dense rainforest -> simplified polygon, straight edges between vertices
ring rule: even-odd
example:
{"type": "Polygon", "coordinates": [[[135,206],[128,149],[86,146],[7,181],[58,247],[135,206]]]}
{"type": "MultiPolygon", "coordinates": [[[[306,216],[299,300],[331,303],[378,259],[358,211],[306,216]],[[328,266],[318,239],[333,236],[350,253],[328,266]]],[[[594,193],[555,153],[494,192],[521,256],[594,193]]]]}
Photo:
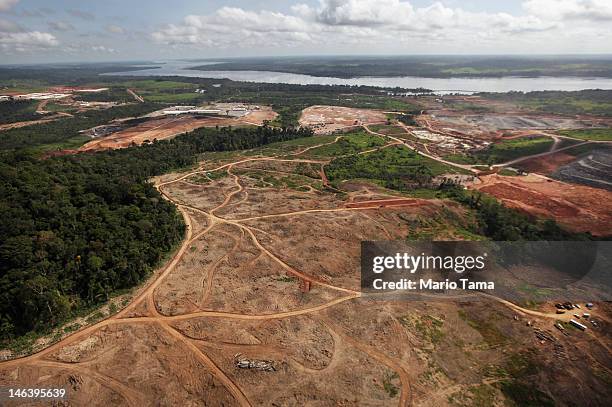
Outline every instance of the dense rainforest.
{"type": "Polygon", "coordinates": [[[531,77],[549,76],[560,77],[612,77],[612,70],[610,66],[610,58],[585,56],[581,57],[572,56],[555,58],[534,56],[474,56],[413,55],[409,56],[323,56],[301,57],[255,57],[235,59],[214,59],[218,63],[191,67],[190,69],[204,71],[240,71],[245,70],[281,72],[326,77],[350,78],[359,77],[389,77],[410,76],[444,78],[459,77],[471,77],[475,78],[512,76],[531,77]]]}
{"type": "Polygon", "coordinates": [[[115,291],[133,286],[147,277],[159,262],[182,238],[185,226],[175,207],[163,199],[156,189],[146,181],[149,177],[194,164],[200,153],[252,148],[269,143],[310,136],[310,130],[261,127],[229,129],[199,129],[171,140],[159,141],[149,145],[99,153],[60,157],[43,160],[23,150],[6,151],[0,154],[0,258],[0,343],[30,332],[42,332],[74,315],[83,309],[104,302],[115,291]]]}
{"type": "Polygon", "coordinates": [[[0,104],[0,124],[12,123],[22,121],[34,120],[43,118],[43,116],[35,112],[37,103],[32,101],[6,101],[1,103],[0,104]]]}
{"type": "Polygon", "coordinates": [[[583,241],[596,239],[589,233],[576,233],[565,230],[554,219],[538,219],[516,209],[505,206],[492,196],[476,191],[468,191],[450,181],[439,186],[439,196],[452,199],[474,211],[477,223],[473,232],[484,236],[495,241],[517,241],[521,240],[530,241],[583,241]]]}
{"type": "MultiPolygon", "coordinates": [[[[115,119],[140,116],[151,112],[160,108],[160,106],[152,103],[123,105],[104,110],[93,110],[78,116],[65,118],[45,123],[8,130],[3,132],[0,138],[0,150],[6,150],[28,148],[36,148],[41,146],[57,144],[59,148],[61,144],[74,137],[79,137],[81,130],[90,128],[107,123],[115,119]]],[[[8,103],[3,103],[1,111],[5,110],[8,103]]]]}

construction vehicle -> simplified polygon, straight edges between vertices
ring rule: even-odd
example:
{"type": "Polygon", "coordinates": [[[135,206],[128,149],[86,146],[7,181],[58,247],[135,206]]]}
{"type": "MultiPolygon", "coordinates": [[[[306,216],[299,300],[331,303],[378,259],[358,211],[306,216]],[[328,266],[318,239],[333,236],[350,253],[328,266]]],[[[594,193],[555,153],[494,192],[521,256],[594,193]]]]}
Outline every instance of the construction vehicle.
{"type": "Polygon", "coordinates": [[[249,359],[245,357],[241,353],[237,353],[239,354],[234,355],[235,365],[237,368],[246,369],[254,369],[262,371],[276,371],[274,366],[273,361],[267,360],[259,360],[249,359]]]}
{"type": "Polygon", "coordinates": [[[586,326],[573,319],[571,319],[570,322],[570,324],[579,329],[583,331],[584,331],[588,328],[586,326]]]}

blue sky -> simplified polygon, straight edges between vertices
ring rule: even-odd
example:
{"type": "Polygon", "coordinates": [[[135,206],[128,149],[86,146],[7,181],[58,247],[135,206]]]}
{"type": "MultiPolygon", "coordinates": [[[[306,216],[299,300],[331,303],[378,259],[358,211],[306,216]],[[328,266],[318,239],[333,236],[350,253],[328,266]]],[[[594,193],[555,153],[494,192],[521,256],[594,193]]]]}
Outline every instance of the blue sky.
{"type": "Polygon", "coordinates": [[[198,0],[121,0],[87,1],[0,0],[0,55],[3,63],[130,60],[142,59],[197,58],[228,56],[350,54],[506,54],[612,53],[612,0],[508,0],[504,1],[458,0],[435,1],[429,0],[198,0]]]}

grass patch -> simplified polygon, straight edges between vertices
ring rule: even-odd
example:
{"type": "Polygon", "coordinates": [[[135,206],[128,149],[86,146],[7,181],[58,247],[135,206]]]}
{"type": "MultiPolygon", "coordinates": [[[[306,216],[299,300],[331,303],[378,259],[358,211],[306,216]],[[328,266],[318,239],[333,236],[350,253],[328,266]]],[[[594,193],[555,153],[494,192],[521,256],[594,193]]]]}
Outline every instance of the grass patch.
{"type": "MultiPolygon", "coordinates": [[[[407,240],[412,241],[449,240],[468,240],[479,241],[486,238],[477,233],[478,228],[477,221],[469,211],[460,216],[460,215],[444,206],[440,211],[431,216],[426,217],[418,216],[411,218],[403,214],[398,216],[408,224],[409,231],[406,237],[407,240]]],[[[439,190],[429,190],[433,195],[426,199],[441,198],[445,197],[439,190]]]]}
{"type": "Polygon", "coordinates": [[[345,155],[355,154],[364,151],[385,145],[385,141],[380,137],[364,132],[357,132],[344,135],[335,143],[322,146],[309,151],[307,154],[313,157],[335,157],[345,155]]]}
{"type": "Polygon", "coordinates": [[[429,315],[406,315],[399,318],[400,323],[405,327],[415,332],[418,336],[434,345],[440,343],[445,336],[445,334],[442,329],[444,322],[443,320],[429,315]]]}
{"type": "Polygon", "coordinates": [[[474,156],[465,154],[452,154],[444,156],[446,157],[443,158],[448,161],[460,164],[465,164],[470,165],[474,164],[478,161],[477,160],[474,156]]]}
{"type": "Polygon", "coordinates": [[[89,324],[96,322],[99,320],[100,320],[105,317],[105,314],[103,312],[99,311],[98,311],[87,317],[86,322],[89,324]]]}
{"type": "Polygon", "coordinates": [[[397,396],[399,392],[399,387],[393,383],[395,381],[399,379],[398,373],[394,372],[390,374],[386,374],[383,378],[383,387],[389,396],[389,397],[393,398],[397,396]]]}
{"type": "Polygon", "coordinates": [[[601,128],[599,129],[589,129],[573,130],[569,130],[559,131],[559,134],[562,135],[582,140],[597,141],[612,141],[612,128],[601,128]]]}
{"type": "Polygon", "coordinates": [[[549,151],[553,144],[553,140],[548,137],[523,137],[519,138],[501,141],[490,146],[486,149],[469,154],[459,154],[449,155],[445,157],[446,160],[462,164],[497,164],[519,158],[549,151]]]}
{"type": "Polygon", "coordinates": [[[548,137],[525,137],[508,140],[505,140],[499,143],[494,144],[487,149],[477,153],[478,161],[493,164],[507,161],[522,157],[549,151],[553,143],[552,139],[548,137]]]}
{"type": "Polygon", "coordinates": [[[499,175],[506,176],[517,176],[520,174],[516,171],[511,169],[506,168],[502,168],[498,173],[499,175]]]}
{"type": "Polygon", "coordinates": [[[546,288],[542,288],[526,283],[522,283],[517,289],[522,292],[529,296],[529,303],[531,303],[531,306],[535,307],[539,305],[539,302],[543,301],[552,296],[553,292],[552,290],[546,288]]]}
{"type": "Polygon", "coordinates": [[[78,149],[87,142],[92,141],[90,137],[82,135],[78,135],[62,141],[54,143],[40,145],[33,149],[33,151],[42,153],[44,152],[60,150],[69,149],[78,149]]]}
{"type": "Polygon", "coordinates": [[[391,147],[363,155],[335,158],[326,168],[326,172],[329,179],[336,183],[343,180],[356,179],[360,178],[379,181],[386,188],[403,191],[419,188],[429,185],[434,177],[442,174],[453,173],[460,173],[457,169],[422,156],[404,147],[391,147]]]}
{"type": "Polygon", "coordinates": [[[371,130],[382,134],[394,136],[402,136],[407,135],[406,131],[403,128],[396,125],[372,125],[368,126],[371,130]]]}

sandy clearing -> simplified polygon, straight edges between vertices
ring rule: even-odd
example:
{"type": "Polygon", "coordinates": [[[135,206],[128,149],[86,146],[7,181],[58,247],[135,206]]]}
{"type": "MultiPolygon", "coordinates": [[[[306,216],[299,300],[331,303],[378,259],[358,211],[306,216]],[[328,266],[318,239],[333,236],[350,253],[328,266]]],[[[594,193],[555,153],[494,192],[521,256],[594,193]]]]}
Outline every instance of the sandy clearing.
{"type": "Polygon", "coordinates": [[[317,134],[327,134],[346,129],[360,126],[364,124],[384,123],[387,119],[385,114],[381,111],[372,109],[362,109],[334,106],[315,105],[304,109],[298,122],[302,126],[311,128],[317,134]]]}

